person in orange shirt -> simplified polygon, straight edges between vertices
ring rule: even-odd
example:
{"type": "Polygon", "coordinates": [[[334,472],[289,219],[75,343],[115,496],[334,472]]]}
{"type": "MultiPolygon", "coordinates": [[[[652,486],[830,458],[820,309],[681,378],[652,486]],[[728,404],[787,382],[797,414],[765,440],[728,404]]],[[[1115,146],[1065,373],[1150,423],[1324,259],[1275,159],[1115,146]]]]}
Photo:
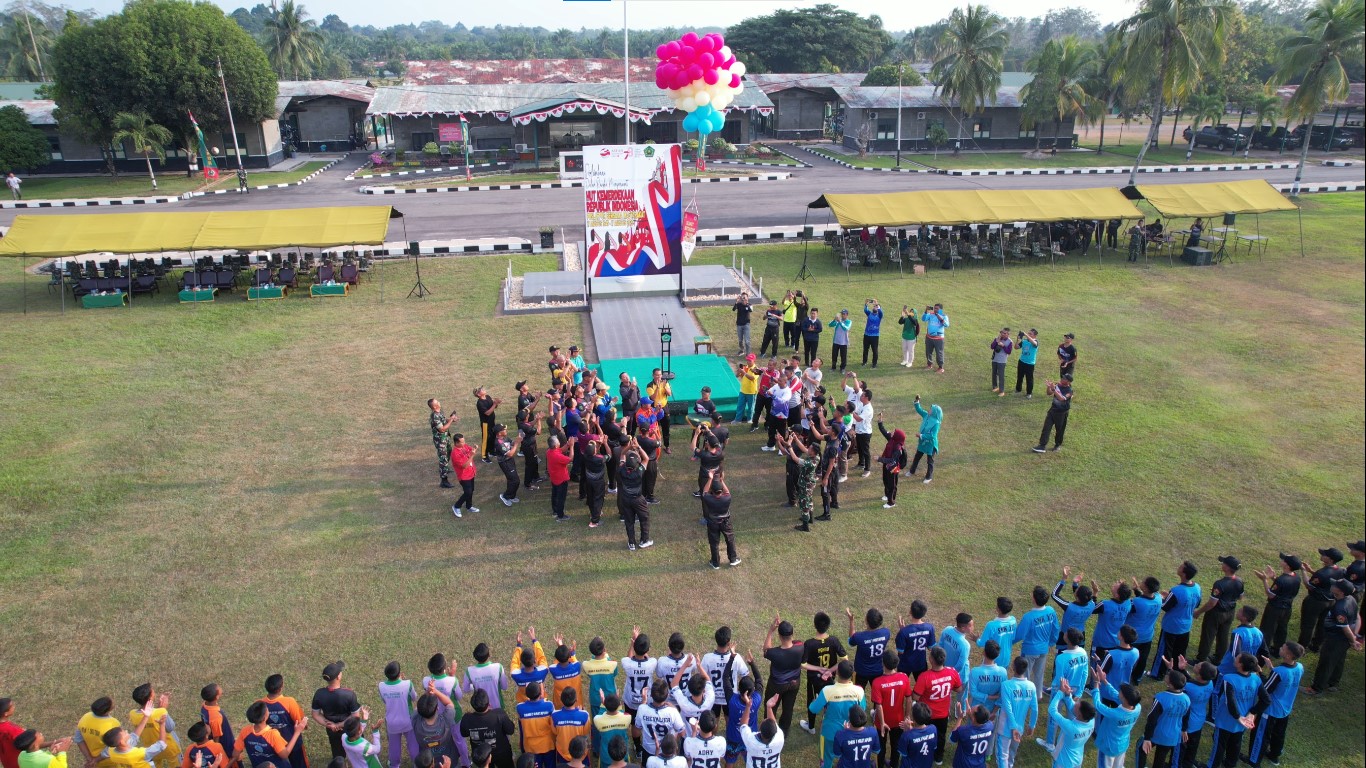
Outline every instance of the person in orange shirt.
{"type": "Polygon", "coordinates": [[[298,742],[307,724],[307,719],[301,718],[294,723],[294,733],[287,742],[276,729],[267,724],[269,712],[266,702],[256,701],[247,708],[246,717],[250,725],[242,730],[236,740],[234,753],[238,756],[235,761],[240,766],[243,756],[249,758],[253,768],[290,768],[290,754],[298,742]]]}
{"type": "Polygon", "coordinates": [[[542,684],[534,681],[527,684],[525,690],[526,700],[516,705],[521,735],[521,749],[525,753],[533,756],[535,768],[555,768],[556,745],[555,740],[555,731],[552,719],[554,708],[550,702],[544,700],[542,684]]]}
{"type": "Polygon", "coordinates": [[[191,725],[187,730],[187,735],[193,744],[182,754],[181,768],[227,768],[229,759],[222,745],[212,738],[212,732],[210,726],[203,722],[198,722],[191,725]]]}
{"type": "Polygon", "coordinates": [[[233,748],[235,740],[231,726],[226,716],[219,705],[222,694],[222,688],[213,682],[201,688],[201,698],[203,702],[200,712],[201,721],[208,727],[211,737],[217,741],[229,759],[234,755],[233,748]]]}
{"type": "Polygon", "coordinates": [[[577,738],[587,739],[591,737],[590,715],[578,705],[578,689],[574,687],[565,687],[562,692],[560,699],[563,708],[554,711],[551,719],[554,733],[555,747],[561,763],[572,763],[574,759],[571,748],[571,742],[577,738]]]}
{"type": "MultiPolygon", "coordinates": [[[[288,742],[294,738],[296,722],[306,719],[302,708],[294,698],[283,695],[284,679],[281,674],[272,674],[266,680],[264,686],[267,696],[259,701],[265,704],[268,710],[267,724],[278,731],[281,737],[288,742]]],[[[291,768],[309,768],[304,742],[299,738],[290,752],[289,759],[291,768]]]]}

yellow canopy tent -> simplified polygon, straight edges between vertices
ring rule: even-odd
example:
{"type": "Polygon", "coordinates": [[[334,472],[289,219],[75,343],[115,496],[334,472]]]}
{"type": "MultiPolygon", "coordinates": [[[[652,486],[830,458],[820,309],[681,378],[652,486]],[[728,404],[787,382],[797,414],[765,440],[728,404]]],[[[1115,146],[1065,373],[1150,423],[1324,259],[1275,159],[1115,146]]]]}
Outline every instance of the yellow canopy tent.
{"type": "Polygon", "coordinates": [[[1263,179],[1241,180],[1243,181],[1181,184],[1141,185],[1125,188],[1125,194],[1131,198],[1142,197],[1165,217],[1212,217],[1227,214],[1258,213],[1297,210],[1297,206],[1263,179]]]}
{"type": "Polygon", "coordinates": [[[879,226],[993,224],[1020,222],[1047,222],[1073,220],[1136,219],[1143,215],[1119,190],[1111,188],[1064,190],[974,190],[924,191],[871,194],[826,194],[810,204],[811,208],[830,208],[841,226],[847,229],[879,226]]]}

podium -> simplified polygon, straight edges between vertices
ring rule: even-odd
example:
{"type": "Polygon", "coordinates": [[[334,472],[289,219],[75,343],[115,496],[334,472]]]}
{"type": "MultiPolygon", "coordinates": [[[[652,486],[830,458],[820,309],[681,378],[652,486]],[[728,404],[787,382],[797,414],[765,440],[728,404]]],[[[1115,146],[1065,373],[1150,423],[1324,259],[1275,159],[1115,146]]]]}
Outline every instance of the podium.
{"type": "Polygon", "coordinates": [[[1195,266],[1210,266],[1212,257],[1212,252],[1209,248],[1187,246],[1184,250],[1182,256],[1183,262],[1195,266]]]}

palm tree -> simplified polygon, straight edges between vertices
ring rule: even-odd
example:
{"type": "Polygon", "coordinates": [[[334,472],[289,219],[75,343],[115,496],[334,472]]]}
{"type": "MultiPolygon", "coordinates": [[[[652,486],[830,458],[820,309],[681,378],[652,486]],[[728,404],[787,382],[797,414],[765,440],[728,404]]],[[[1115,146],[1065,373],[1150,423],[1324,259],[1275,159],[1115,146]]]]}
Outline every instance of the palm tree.
{"type": "Polygon", "coordinates": [[[1098,154],[1104,151],[1105,130],[1109,114],[1125,89],[1122,73],[1122,59],[1124,47],[1124,36],[1117,28],[1108,31],[1096,49],[1096,63],[1085,83],[1086,89],[1094,98],[1088,117],[1093,122],[1100,121],[1100,129],[1098,154]]]}
{"type": "MultiPolygon", "coordinates": [[[[1086,83],[1098,66],[1095,47],[1083,43],[1072,34],[1060,39],[1049,40],[1027,66],[1034,72],[1048,72],[1040,83],[1038,76],[1025,88],[1046,87],[1048,92],[1041,94],[1055,126],[1053,145],[1056,150],[1057,136],[1062,122],[1071,119],[1085,118],[1092,113],[1090,108],[1095,100],[1086,90],[1086,83]]],[[[1023,92],[1022,97],[1029,97],[1023,92]]]]}
{"type": "Polygon", "coordinates": [[[1360,62],[1363,51],[1363,28],[1366,17],[1362,0],[1319,0],[1306,17],[1304,34],[1292,36],[1283,42],[1280,64],[1274,77],[1277,82],[1292,82],[1298,78],[1300,84],[1286,106],[1287,115],[1307,121],[1301,148],[1301,155],[1292,193],[1297,196],[1311,141],[1314,117],[1323,104],[1344,100],[1348,94],[1348,78],[1344,62],[1360,62]]]}
{"type": "Polygon", "coordinates": [[[1193,154],[1195,135],[1205,122],[1216,123],[1225,112],[1226,101],[1222,94],[1214,93],[1197,94],[1188,101],[1187,110],[1192,121],[1190,128],[1191,134],[1186,152],[1185,159],[1189,162],[1193,154]]]}
{"type": "Polygon", "coordinates": [[[36,19],[24,9],[21,15],[17,13],[1,17],[0,32],[0,71],[5,77],[30,81],[46,81],[44,58],[49,58],[55,39],[52,29],[40,19],[36,19]]]}
{"type": "Polygon", "coordinates": [[[320,63],[321,59],[323,38],[314,21],[307,19],[304,6],[296,4],[294,0],[284,0],[279,10],[266,21],[267,55],[278,75],[297,80],[310,73],[312,67],[320,63]]]}
{"type": "Polygon", "coordinates": [[[111,141],[116,145],[126,142],[131,143],[135,152],[143,154],[146,161],[153,191],[157,190],[157,184],[150,158],[154,154],[164,163],[165,155],[164,147],[174,142],[174,135],[166,128],[153,122],[146,113],[118,113],[114,120],[115,132],[111,141]]]}
{"type": "MultiPolygon", "coordinates": [[[[963,116],[969,116],[994,101],[1000,86],[1004,55],[1009,42],[1004,19],[988,10],[985,5],[968,5],[953,11],[938,41],[931,74],[939,96],[946,105],[956,99],[963,116]]],[[[961,123],[957,135],[962,135],[961,123]]]]}
{"type": "MultiPolygon", "coordinates": [[[[1254,122],[1252,129],[1253,136],[1267,123],[1274,127],[1281,114],[1281,98],[1273,93],[1262,92],[1253,96],[1245,106],[1253,114],[1254,122]]],[[[1248,157],[1251,144],[1251,140],[1245,145],[1244,160],[1248,157]]]]}
{"type": "Polygon", "coordinates": [[[1237,7],[1231,0],[1142,0],[1138,12],[1119,24],[1125,35],[1124,72],[1135,77],[1150,72],[1156,72],[1150,99],[1152,122],[1147,140],[1138,152],[1129,180],[1134,185],[1137,172],[1149,147],[1156,143],[1165,104],[1182,101],[1198,82],[1201,73],[1221,58],[1225,34],[1237,7]]]}

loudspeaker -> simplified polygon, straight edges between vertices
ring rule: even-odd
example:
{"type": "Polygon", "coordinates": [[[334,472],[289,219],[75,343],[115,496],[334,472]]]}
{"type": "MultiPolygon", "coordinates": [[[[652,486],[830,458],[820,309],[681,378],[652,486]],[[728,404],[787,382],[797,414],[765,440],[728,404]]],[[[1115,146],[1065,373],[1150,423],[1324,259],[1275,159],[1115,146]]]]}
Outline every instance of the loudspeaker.
{"type": "Polygon", "coordinates": [[[410,241],[408,244],[408,251],[409,255],[418,255],[420,250],[420,244],[416,241],[410,241]]]}
{"type": "Polygon", "coordinates": [[[803,239],[811,239],[813,236],[813,226],[807,225],[802,228],[801,237],[803,239]]]}
{"type": "Polygon", "coordinates": [[[1236,214],[1230,213],[1226,213],[1223,217],[1223,226],[1227,227],[1231,227],[1235,225],[1236,221],[1236,214]]]}

